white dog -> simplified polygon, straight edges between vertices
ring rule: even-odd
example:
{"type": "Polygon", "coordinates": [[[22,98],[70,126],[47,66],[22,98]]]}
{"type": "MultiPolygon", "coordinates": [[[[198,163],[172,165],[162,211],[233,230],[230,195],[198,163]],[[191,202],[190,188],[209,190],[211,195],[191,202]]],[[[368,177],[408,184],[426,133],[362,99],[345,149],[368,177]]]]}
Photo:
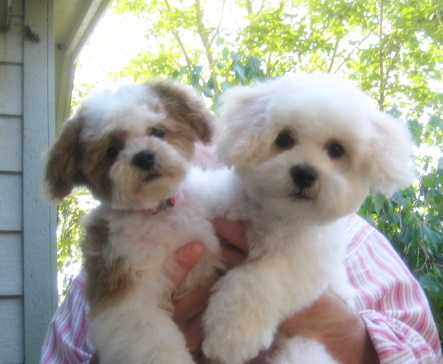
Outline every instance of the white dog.
{"type": "Polygon", "coordinates": [[[205,255],[189,275],[177,294],[182,294],[221,267],[219,245],[211,223],[205,216],[206,203],[195,197],[192,179],[195,173],[187,173],[194,154],[194,146],[197,141],[209,142],[212,134],[212,116],[201,101],[190,89],[167,82],[151,81],[146,84],[126,86],[114,92],[104,92],[85,101],[76,115],[67,122],[59,139],[49,151],[45,178],[50,198],[58,201],[68,195],[75,186],[86,186],[102,204],[87,217],[86,234],[82,247],[86,277],[86,296],[90,306],[91,337],[102,364],[190,364],[194,362],[186,347],[185,338],[173,322],[169,310],[171,306],[170,297],[165,296],[171,285],[169,277],[174,269],[173,252],[188,242],[197,240],[206,244],[205,255]]]}
{"type": "MultiPolygon", "coordinates": [[[[371,187],[389,196],[398,188],[407,186],[414,178],[410,136],[405,126],[397,120],[376,110],[365,95],[355,87],[326,75],[287,76],[251,87],[235,87],[224,94],[221,120],[227,125],[218,144],[219,155],[222,161],[233,168],[234,173],[225,172],[225,194],[223,207],[229,218],[248,220],[247,235],[250,247],[249,258],[245,264],[230,271],[218,282],[205,316],[206,337],[203,343],[203,353],[225,364],[241,364],[271,346],[279,323],[285,318],[307,307],[329,287],[345,301],[352,301],[352,291],[347,282],[345,269],[342,263],[345,246],[342,218],[358,209],[371,187]]],[[[302,338],[294,338],[272,359],[272,363],[299,363],[314,364],[337,363],[319,343],[302,338]]]]}

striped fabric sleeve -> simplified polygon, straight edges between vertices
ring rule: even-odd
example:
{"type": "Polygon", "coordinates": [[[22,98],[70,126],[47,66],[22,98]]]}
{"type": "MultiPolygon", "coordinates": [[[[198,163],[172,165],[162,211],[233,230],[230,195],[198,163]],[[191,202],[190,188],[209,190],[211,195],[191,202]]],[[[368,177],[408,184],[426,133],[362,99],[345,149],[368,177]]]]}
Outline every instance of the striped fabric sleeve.
{"type": "Polygon", "coordinates": [[[356,288],[356,306],[365,324],[379,357],[381,364],[410,364],[414,363],[427,364],[442,364],[441,348],[437,331],[425,294],[418,283],[384,236],[358,216],[354,215],[347,218],[347,231],[348,249],[345,262],[351,284],[356,288]]]}
{"type": "Polygon", "coordinates": [[[59,307],[49,325],[42,349],[40,360],[40,364],[85,364],[89,362],[94,351],[88,337],[87,306],[83,293],[84,277],[80,273],[73,281],[62,304],[59,307]]]}

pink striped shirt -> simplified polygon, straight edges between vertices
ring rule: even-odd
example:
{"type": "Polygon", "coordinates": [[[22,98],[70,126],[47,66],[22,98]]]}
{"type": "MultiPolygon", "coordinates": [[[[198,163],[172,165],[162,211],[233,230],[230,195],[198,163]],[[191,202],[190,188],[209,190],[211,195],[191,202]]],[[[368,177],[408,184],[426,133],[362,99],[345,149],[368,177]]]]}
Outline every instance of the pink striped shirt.
{"type": "MultiPolygon", "coordinates": [[[[356,288],[356,308],[364,321],[382,364],[439,364],[443,363],[439,338],[426,297],[418,283],[382,234],[356,215],[352,215],[347,220],[347,234],[348,248],[345,262],[351,283],[356,288]]],[[[88,338],[88,325],[87,316],[88,308],[83,295],[84,277],[80,275],[75,278],[65,299],[51,321],[43,347],[41,357],[41,364],[73,364],[88,363],[94,350],[88,338]]]]}

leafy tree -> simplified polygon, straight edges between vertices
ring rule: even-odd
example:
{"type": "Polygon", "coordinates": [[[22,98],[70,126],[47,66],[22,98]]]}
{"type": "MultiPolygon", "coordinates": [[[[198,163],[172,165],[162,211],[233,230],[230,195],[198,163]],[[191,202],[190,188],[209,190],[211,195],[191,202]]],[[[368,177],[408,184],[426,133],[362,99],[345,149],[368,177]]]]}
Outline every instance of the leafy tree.
{"type": "Polygon", "coordinates": [[[227,88],[239,84],[246,85],[258,80],[270,78],[289,72],[331,72],[355,81],[372,98],[379,108],[407,121],[412,132],[417,152],[418,181],[411,187],[396,194],[388,200],[379,195],[369,196],[359,212],[388,237],[428,294],[440,332],[443,336],[443,243],[442,226],[443,206],[442,187],[443,93],[441,86],[443,67],[443,3],[439,0],[357,0],[352,2],[341,0],[262,0],[115,0],[112,11],[117,14],[130,13],[144,20],[150,45],[112,78],[130,77],[137,82],[156,76],[174,78],[190,84],[200,90],[216,108],[218,96],[227,88]]]}

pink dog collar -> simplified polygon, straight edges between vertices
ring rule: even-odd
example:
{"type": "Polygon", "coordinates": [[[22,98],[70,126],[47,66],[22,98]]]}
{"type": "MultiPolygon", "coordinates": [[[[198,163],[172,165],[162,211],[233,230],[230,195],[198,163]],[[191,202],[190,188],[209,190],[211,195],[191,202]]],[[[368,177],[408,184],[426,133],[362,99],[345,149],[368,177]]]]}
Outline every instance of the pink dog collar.
{"type": "Polygon", "coordinates": [[[128,212],[133,213],[145,214],[150,215],[155,215],[161,212],[165,211],[169,208],[173,207],[176,203],[177,199],[178,198],[174,196],[160,202],[159,206],[155,208],[147,209],[138,209],[128,210],[128,212]]]}

